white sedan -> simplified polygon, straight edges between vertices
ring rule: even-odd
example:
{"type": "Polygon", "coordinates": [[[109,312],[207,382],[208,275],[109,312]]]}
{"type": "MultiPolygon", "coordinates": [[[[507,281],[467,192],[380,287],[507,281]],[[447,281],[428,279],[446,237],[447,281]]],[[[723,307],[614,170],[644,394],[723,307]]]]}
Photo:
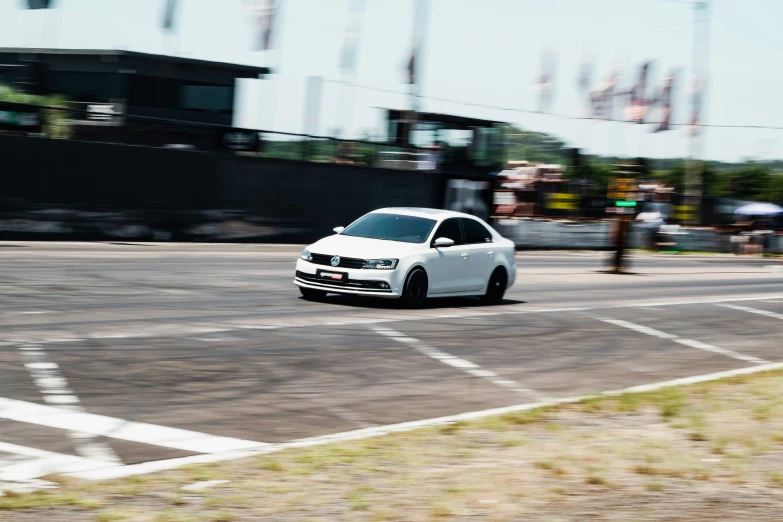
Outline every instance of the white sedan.
{"type": "Polygon", "coordinates": [[[488,304],[500,303],[506,290],[514,283],[516,271],[514,242],[504,238],[480,219],[470,215],[451,211],[422,208],[385,208],[366,214],[345,228],[335,227],[336,234],[322,239],[304,249],[296,265],[295,281],[304,298],[317,300],[329,293],[398,298],[408,307],[421,307],[427,297],[480,296],[488,304]]]}

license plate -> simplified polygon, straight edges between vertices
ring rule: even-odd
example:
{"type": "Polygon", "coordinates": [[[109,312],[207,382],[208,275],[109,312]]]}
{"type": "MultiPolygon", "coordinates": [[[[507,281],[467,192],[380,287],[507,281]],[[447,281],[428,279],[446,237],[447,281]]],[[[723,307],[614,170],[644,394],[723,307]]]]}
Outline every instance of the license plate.
{"type": "Polygon", "coordinates": [[[324,272],[320,272],[320,277],[333,280],[340,281],[344,280],[345,274],[343,273],[324,272]]]}

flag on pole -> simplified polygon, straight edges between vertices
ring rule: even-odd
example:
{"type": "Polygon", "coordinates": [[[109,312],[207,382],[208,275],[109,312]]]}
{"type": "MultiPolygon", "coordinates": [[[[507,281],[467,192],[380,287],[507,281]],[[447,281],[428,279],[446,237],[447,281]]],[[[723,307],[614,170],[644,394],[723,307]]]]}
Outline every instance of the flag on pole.
{"type": "Polygon", "coordinates": [[[356,60],[361,32],[361,20],[364,9],[365,0],[351,0],[349,7],[349,17],[347,22],[346,35],[342,51],[340,66],[341,71],[345,74],[354,73],[356,66],[356,60]]]}
{"type": "Polygon", "coordinates": [[[691,115],[689,125],[690,134],[695,135],[699,133],[701,105],[703,88],[702,87],[702,83],[700,79],[696,78],[693,82],[691,96],[691,115]]]}
{"type": "Polygon", "coordinates": [[[174,22],[177,3],[177,0],[166,0],[163,22],[162,26],[164,30],[169,31],[174,31],[174,22]]]}
{"type": "Polygon", "coordinates": [[[417,51],[416,47],[413,47],[411,53],[407,66],[408,80],[408,84],[414,85],[416,82],[416,59],[417,51]]]}
{"type": "Polygon", "coordinates": [[[647,83],[652,62],[645,62],[641,67],[637,81],[628,93],[629,97],[629,104],[626,111],[626,119],[636,123],[644,123],[650,101],[646,96],[647,83]]]}
{"type": "Polygon", "coordinates": [[[607,79],[597,85],[590,93],[591,115],[592,118],[604,120],[613,120],[613,100],[615,93],[615,89],[617,78],[617,74],[614,70],[607,79]]]}
{"type": "Polygon", "coordinates": [[[255,19],[257,29],[256,42],[254,48],[257,51],[263,51],[271,49],[273,45],[274,28],[275,20],[279,7],[279,2],[274,0],[248,0],[250,13],[255,19]]]}
{"type": "Polygon", "coordinates": [[[665,80],[656,99],[656,102],[659,107],[659,120],[653,132],[660,132],[670,130],[672,110],[672,92],[676,76],[676,74],[673,70],[665,80]]]}
{"type": "Polygon", "coordinates": [[[581,93],[583,94],[589,91],[592,80],[593,64],[592,58],[583,58],[583,59],[579,66],[578,83],[578,87],[581,93]]]}
{"type": "Polygon", "coordinates": [[[551,106],[554,88],[553,83],[555,64],[556,58],[554,52],[544,52],[542,57],[541,74],[538,80],[533,84],[533,88],[539,92],[539,99],[538,112],[548,112],[551,106]]]}
{"type": "Polygon", "coordinates": [[[408,83],[413,85],[421,83],[421,66],[420,61],[425,43],[428,22],[429,10],[429,0],[414,0],[413,4],[414,10],[414,21],[412,35],[412,44],[410,57],[407,64],[408,83]]]}
{"type": "Polygon", "coordinates": [[[51,0],[27,0],[27,9],[47,9],[51,7],[51,0]]]}

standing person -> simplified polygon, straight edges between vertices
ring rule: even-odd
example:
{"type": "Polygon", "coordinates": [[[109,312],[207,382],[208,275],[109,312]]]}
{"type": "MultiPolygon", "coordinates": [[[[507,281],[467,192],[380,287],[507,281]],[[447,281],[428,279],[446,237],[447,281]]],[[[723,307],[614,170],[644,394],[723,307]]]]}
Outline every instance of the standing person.
{"type": "Polygon", "coordinates": [[[612,235],[614,251],[613,262],[613,271],[618,272],[623,271],[624,265],[625,252],[627,245],[627,234],[630,222],[620,215],[616,220],[613,227],[612,235]]]}

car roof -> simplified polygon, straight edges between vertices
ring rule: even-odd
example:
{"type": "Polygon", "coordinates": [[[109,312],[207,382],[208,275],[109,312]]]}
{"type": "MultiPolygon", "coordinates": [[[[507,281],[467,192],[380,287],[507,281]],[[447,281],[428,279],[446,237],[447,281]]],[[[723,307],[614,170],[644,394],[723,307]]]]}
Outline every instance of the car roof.
{"type": "Polygon", "coordinates": [[[375,210],[371,213],[381,213],[405,215],[441,220],[451,217],[461,217],[474,218],[476,217],[469,214],[448,210],[419,207],[389,207],[375,210]]]}

